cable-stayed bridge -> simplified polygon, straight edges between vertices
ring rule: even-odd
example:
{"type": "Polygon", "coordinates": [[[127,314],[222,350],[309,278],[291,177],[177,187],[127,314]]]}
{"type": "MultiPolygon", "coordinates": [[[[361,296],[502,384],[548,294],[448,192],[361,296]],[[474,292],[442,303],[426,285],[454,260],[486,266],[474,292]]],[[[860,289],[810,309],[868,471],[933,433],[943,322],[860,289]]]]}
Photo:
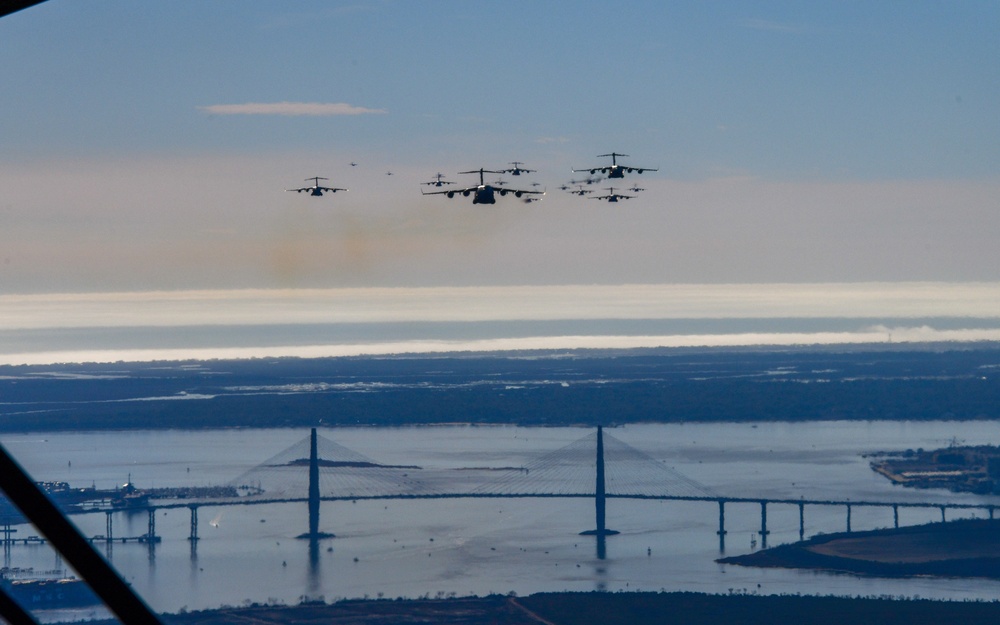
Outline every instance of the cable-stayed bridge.
{"type": "MultiPolygon", "coordinates": [[[[238,496],[208,498],[150,504],[131,508],[149,510],[149,531],[143,536],[114,539],[111,516],[119,510],[99,509],[89,511],[107,513],[107,533],[92,540],[135,540],[153,545],[159,540],[155,533],[155,510],[188,507],[191,512],[191,541],[198,541],[198,508],[203,507],[281,503],[308,503],[309,529],[299,537],[316,539],[334,536],[319,531],[320,502],[373,499],[537,498],[554,497],[591,498],[595,504],[595,527],[580,533],[603,537],[617,533],[604,525],[607,499],[642,499],[716,502],[718,507],[718,533],[721,552],[725,547],[725,511],[727,503],[759,504],[761,546],[767,547],[767,513],[769,504],[798,506],[800,540],[805,534],[805,506],[837,506],[846,509],[846,531],[851,532],[851,509],[861,507],[892,508],[895,527],[899,527],[899,508],[938,508],[944,521],[946,509],[982,509],[994,519],[994,504],[931,503],[800,499],[768,499],[747,495],[735,496],[718,494],[628,444],[608,434],[599,426],[595,432],[517,467],[502,470],[458,471],[424,469],[418,466],[384,464],[312,432],[302,440],[247,471],[229,483],[238,496]],[[483,480],[483,472],[492,474],[483,480]]],[[[4,545],[9,545],[11,530],[6,527],[4,545]]]]}
{"type": "MultiPolygon", "coordinates": [[[[516,468],[510,468],[480,482],[472,482],[453,471],[435,471],[407,465],[386,465],[323,437],[316,435],[319,495],[321,499],[465,497],[595,497],[597,488],[595,472],[599,463],[605,466],[605,487],[607,496],[631,496],[716,499],[717,495],[707,488],[671,469],[642,452],[599,429],[595,432],[516,468]],[[603,455],[596,454],[598,437],[603,438],[603,455]]],[[[250,500],[277,501],[307,498],[309,491],[308,467],[310,463],[312,437],[307,437],[228,483],[250,500]]]]}

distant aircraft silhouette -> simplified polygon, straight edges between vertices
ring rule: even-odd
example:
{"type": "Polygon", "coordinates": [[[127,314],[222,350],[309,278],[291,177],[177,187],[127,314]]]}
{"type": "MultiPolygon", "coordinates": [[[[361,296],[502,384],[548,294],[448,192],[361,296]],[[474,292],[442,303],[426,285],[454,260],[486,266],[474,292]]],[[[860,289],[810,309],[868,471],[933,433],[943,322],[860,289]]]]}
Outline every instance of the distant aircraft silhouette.
{"type": "Polygon", "coordinates": [[[447,184],[454,184],[454,182],[444,180],[444,174],[438,173],[433,177],[436,179],[426,182],[420,184],[425,185],[429,185],[437,187],[443,186],[447,184]]]}
{"type": "Polygon", "coordinates": [[[328,180],[325,178],[317,176],[305,179],[306,181],[313,180],[315,185],[294,189],[288,189],[285,191],[292,191],[300,193],[307,192],[312,196],[322,196],[324,192],[333,193],[340,191],[346,191],[349,189],[343,188],[337,188],[321,186],[319,184],[319,180],[328,180]]]}
{"type": "Polygon", "coordinates": [[[641,174],[645,171],[659,171],[655,168],[628,166],[617,164],[616,158],[622,156],[627,156],[629,155],[613,152],[609,154],[598,155],[598,157],[612,157],[612,165],[582,169],[574,169],[573,172],[583,172],[588,171],[592,176],[599,171],[607,175],[608,178],[623,178],[626,172],[630,173],[634,171],[641,174]]]}
{"type": "Polygon", "coordinates": [[[510,173],[511,175],[518,176],[524,173],[532,173],[537,171],[529,169],[520,167],[521,162],[516,161],[509,163],[515,167],[501,170],[502,173],[510,173]]]}
{"type": "Polygon", "coordinates": [[[610,193],[605,195],[595,196],[589,199],[604,200],[613,203],[617,202],[621,199],[631,199],[636,196],[618,194],[614,192],[614,187],[609,187],[608,189],[610,193]]]}

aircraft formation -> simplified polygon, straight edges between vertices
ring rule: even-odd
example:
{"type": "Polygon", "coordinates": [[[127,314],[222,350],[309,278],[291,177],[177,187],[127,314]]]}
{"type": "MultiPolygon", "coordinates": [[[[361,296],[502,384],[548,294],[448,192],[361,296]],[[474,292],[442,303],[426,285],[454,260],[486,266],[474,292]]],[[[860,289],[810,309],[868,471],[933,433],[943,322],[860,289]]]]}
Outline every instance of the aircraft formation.
{"type": "MultiPolygon", "coordinates": [[[[540,182],[530,183],[531,188],[516,188],[501,178],[506,174],[519,177],[538,171],[524,167],[521,161],[511,161],[508,167],[494,170],[483,168],[459,172],[459,174],[479,174],[478,184],[463,187],[455,186],[457,182],[446,180],[444,174],[436,173],[430,181],[420,182],[421,186],[430,186],[440,190],[427,191],[421,190],[421,194],[426,196],[443,195],[449,199],[459,195],[472,198],[472,204],[496,204],[497,198],[512,195],[526,203],[540,201],[546,190],[539,190],[540,182]],[[486,182],[486,174],[496,174],[502,177],[492,182],[486,182]]],[[[633,185],[627,189],[631,194],[617,192],[613,186],[604,188],[609,193],[590,196],[594,191],[586,187],[607,179],[624,179],[627,172],[641,174],[648,171],[658,171],[658,168],[619,163],[617,158],[629,156],[622,153],[598,154],[598,158],[611,157],[611,164],[571,170],[575,173],[586,172],[590,174],[581,180],[571,180],[558,188],[578,196],[615,203],[623,200],[636,198],[636,194],[645,190],[637,185],[633,185]]],[[[286,190],[320,197],[327,193],[349,190],[345,188],[322,186],[319,181],[327,178],[315,176],[305,180],[314,182],[312,186],[290,189],[286,190]]],[[[357,167],[359,163],[351,162],[350,167],[357,167]]],[[[393,172],[386,172],[389,177],[393,172]]]]}
{"type": "MultiPolygon", "coordinates": [[[[506,188],[504,182],[500,181],[492,183],[485,183],[485,173],[503,174],[511,172],[511,170],[488,170],[481,168],[478,170],[459,172],[461,174],[479,174],[479,184],[463,188],[451,189],[426,193],[422,191],[422,195],[437,195],[442,194],[449,198],[453,198],[457,194],[467,197],[472,196],[472,204],[496,204],[496,194],[503,196],[511,194],[520,199],[525,194],[544,195],[544,191],[506,188]]],[[[519,169],[519,172],[531,171],[519,169]]],[[[512,175],[521,175],[517,173],[512,175]]]]}

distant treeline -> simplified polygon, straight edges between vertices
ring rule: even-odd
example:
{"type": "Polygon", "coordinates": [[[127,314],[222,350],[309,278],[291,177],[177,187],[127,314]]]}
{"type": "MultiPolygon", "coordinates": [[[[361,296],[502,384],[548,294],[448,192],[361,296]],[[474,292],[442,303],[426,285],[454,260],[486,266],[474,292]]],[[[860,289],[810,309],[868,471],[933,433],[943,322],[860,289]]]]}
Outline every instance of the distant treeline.
{"type": "Polygon", "coordinates": [[[619,424],[642,422],[734,422],[836,420],[964,420],[1000,418],[1000,349],[947,351],[861,352],[732,352],[592,354],[528,359],[493,356],[390,359],[338,359],[207,362],[198,367],[164,367],[164,363],[0,368],[0,431],[248,427],[391,426],[442,423],[499,423],[537,426],[619,424]],[[312,384],[310,392],[247,394],[238,389],[312,384]],[[71,379],[49,375],[55,370],[81,374],[71,379]],[[186,395],[210,399],[177,399],[186,395]]]}
{"type": "MultiPolygon", "coordinates": [[[[543,593],[522,597],[492,595],[480,598],[415,599],[409,600],[350,600],[333,603],[307,602],[294,606],[274,606],[258,605],[166,615],[160,617],[165,625],[242,625],[248,622],[290,625],[313,625],[321,623],[337,623],[343,625],[369,625],[373,623],[461,623],[467,625],[533,625],[539,623],[558,625],[749,625],[768,624],[821,625],[937,625],[955,623],[966,625],[994,625],[1000,617],[1000,604],[993,602],[964,602],[893,598],[855,598],[820,596],[768,596],[755,594],[757,589],[738,588],[725,595],[673,592],[640,592],[543,593]]],[[[114,621],[91,621],[96,625],[108,625],[114,621]]]]}

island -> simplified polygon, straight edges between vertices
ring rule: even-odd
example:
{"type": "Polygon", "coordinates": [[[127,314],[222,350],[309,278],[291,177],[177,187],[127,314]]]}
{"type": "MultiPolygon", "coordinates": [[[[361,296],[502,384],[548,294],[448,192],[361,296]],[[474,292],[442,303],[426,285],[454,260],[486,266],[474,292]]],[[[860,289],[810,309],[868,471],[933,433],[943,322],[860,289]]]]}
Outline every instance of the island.
{"type": "Polygon", "coordinates": [[[805,568],[884,577],[938,576],[1000,579],[1000,519],[963,519],[954,521],[871,531],[821,534],[807,540],[766,549],[750,554],[718,559],[720,563],[762,567],[805,568]]]}

